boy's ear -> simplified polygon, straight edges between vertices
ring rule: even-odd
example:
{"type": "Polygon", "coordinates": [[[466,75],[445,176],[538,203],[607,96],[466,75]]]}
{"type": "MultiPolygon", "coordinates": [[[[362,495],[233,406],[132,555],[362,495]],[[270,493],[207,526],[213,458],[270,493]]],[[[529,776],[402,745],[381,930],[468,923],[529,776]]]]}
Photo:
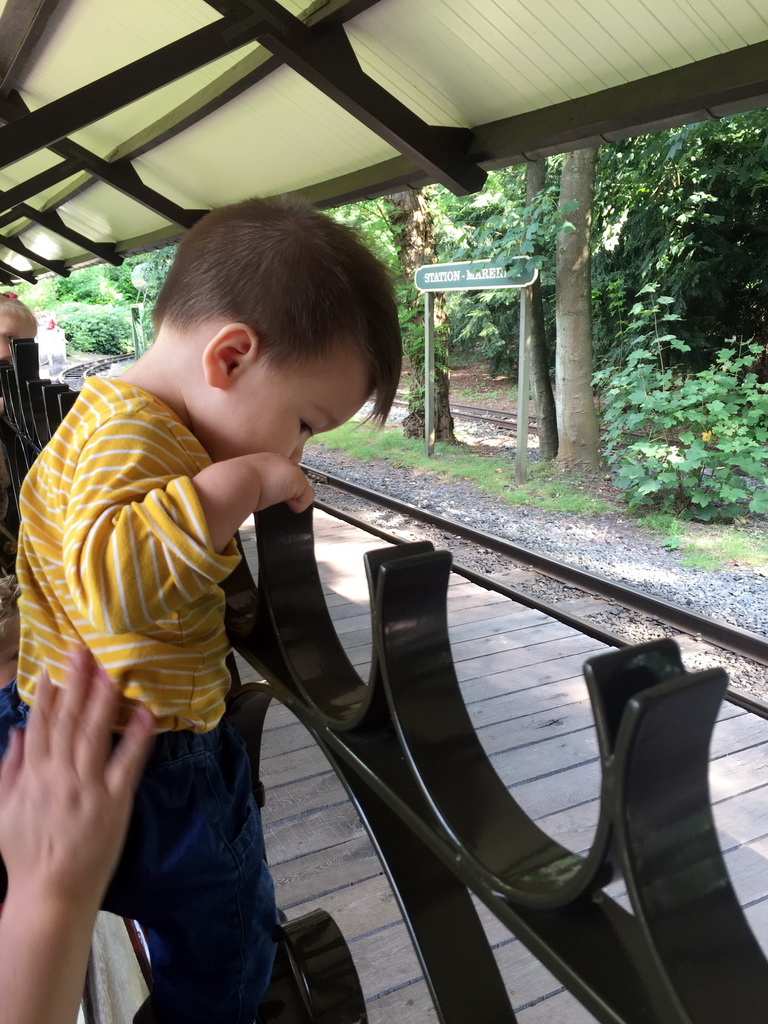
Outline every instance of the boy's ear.
{"type": "Polygon", "coordinates": [[[238,372],[258,358],[260,348],[258,336],[249,326],[241,323],[231,323],[221,328],[205,346],[202,357],[202,363],[205,380],[209,386],[219,389],[227,389],[237,377],[238,372]]]}

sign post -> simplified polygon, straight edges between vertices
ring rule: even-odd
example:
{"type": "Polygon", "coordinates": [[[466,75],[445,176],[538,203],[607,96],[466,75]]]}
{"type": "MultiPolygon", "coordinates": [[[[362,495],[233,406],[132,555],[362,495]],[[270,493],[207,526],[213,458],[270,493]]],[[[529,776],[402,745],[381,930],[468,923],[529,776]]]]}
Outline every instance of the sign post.
{"type": "Polygon", "coordinates": [[[527,287],[521,292],[520,303],[519,329],[518,388],[518,403],[516,434],[516,480],[518,484],[525,482],[527,477],[527,449],[529,408],[531,317],[532,310],[531,289],[527,287]]]}
{"type": "Polygon", "coordinates": [[[538,277],[538,271],[527,257],[514,257],[502,265],[490,260],[471,261],[421,266],[415,271],[414,280],[417,288],[425,294],[425,423],[424,428],[425,452],[427,456],[433,455],[435,434],[434,359],[434,292],[453,290],[476,290],[506,288],[524,289],[521,298],[518,386],[518,410],[516,475],[518,482],[524,482],[526,475],[530,341],[530,287],[538,277]]]}
{"type": "Polygon", "coordinates": [[[423,294],[425,299],[424,322],[425,340],[424,344],[425,354],[424,374],[425,380],[425,413],[424,430],[425,452],[427,457],[433,456],[436,430],[435,417],[434,368],[434,292],[428,291],[423,294]]]}

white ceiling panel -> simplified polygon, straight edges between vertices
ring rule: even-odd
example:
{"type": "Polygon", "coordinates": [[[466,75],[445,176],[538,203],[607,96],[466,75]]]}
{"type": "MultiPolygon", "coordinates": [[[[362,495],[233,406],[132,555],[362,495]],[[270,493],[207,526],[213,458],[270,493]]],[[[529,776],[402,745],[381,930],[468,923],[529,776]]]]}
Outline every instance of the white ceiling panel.
{"type": "MultiPolygon", "coordinates": [[[[19,232],[33,253],[74,266],[94,259],[91,253],[29,221],[29,210],[58,211],[66,224],[95,243],[108,242],[124,253],[174,239],[206,210],[250,195],[298,191],[324,206],[437,180],[462,193],[480,188],[488,168],[707,116],[706,110],[736,111],[768,102],[768,0],[566,0],[325,0],[308,4],[308,0],[130,0],[69,0],[59,3],[0,0],[0,200],[0,235],[19,232]]],[[[0,253],[0,286],[13,279],[9,268],[29,269],[24,260],[0,253]]]]}

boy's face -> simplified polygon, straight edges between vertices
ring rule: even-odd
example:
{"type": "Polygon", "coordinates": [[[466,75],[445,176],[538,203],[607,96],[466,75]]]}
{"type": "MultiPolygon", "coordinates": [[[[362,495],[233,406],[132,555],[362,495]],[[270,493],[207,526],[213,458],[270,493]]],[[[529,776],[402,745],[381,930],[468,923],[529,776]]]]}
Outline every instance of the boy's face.
{"type": "Polygon", "coordinates": [[[298,463],[308,437],[333,429],[350,419],[370,397],[369,374],[361,359],[347,348],[340,348],[318,359],[296,366],[276,366],[262,355],[242,374],[236,386],[228,390],[221,424],[207,423],[195,432],[215,462],[243,455],[264,452],[280,454],[298,463]]]}
{"type": "Polygon", "coordinates": [[[20,634],[20,618],[16,616],[8,622],[0,634],[0,689],[8,684],[17,676],[17,669],[20,634]]]}
{"type": "Polygon", "coordinates": [[[0,309],[0,359],[11,359],[10,340],[18,338],[34,337],[34,333],[30,334],[28,325],[25,319],[17,313],[0,309]]]}

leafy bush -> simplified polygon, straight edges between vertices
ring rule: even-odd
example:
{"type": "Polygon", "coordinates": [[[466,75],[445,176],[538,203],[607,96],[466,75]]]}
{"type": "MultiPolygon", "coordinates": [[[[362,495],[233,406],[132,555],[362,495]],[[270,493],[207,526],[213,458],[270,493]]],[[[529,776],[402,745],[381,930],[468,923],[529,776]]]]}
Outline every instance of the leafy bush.
{"type": "Polygon", "coordinates": [[[59,310],[60,326],[65,330],[68,352],[85,352],[109,355],[118,355],[132,351],[132,338],[130,324],[125,310],[119,310],[104,306],[82,305],[74,307],[69,304],[59,310]]]}
{"type": "Polygon", "coordinates": [[[466,359],[478,358],[488,360],[490,374],[516,374],[519,330],[519,304],[517,291],[512,297],[508,291],[488,291],[451,292],[447,296],[447,309],[451,333],[448,344],[450,353],[466,359]]]}
{"type": "Polygon", "coordinates": [[[606,404],[604,414],[606,457],[617,473],[615,483],[625,494],[631,509],[649,505],[706,521],[718,518],[732,519],[747,509],[755,513],[768,512],[768,448],[768,384],[760,384],[756,375],[747,371],[762,346],[746,345],[740,353],[734,348],[722,348],[713,366],[692,375],[676,372],[658,358],[662,352],[688,347],[668,333],[657,339],[658,352],[643,348],[631,352],[623,370],[606,369],[595,375],[596,384],[601,387],[606,404]]]}

